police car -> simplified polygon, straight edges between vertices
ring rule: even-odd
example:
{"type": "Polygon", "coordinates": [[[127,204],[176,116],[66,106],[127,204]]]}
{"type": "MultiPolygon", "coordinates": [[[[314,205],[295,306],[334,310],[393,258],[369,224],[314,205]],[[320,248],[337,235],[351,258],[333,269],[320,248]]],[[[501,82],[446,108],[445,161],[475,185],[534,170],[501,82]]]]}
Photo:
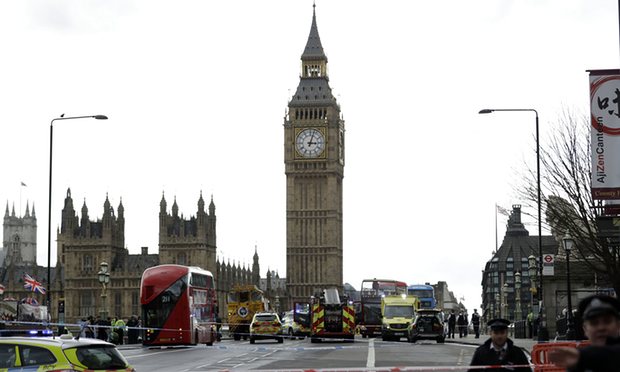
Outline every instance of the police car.
{"type": "Polygon", "coordinates": [[[283,343],[284,338],[283,337],[282,324],[278,315],[272,312],[261,312],[255,314],[250,325],[250,343],[253,345],[256,339],[276,339],[278,343],[283,343]]]}
{"type": "Polygon", "coordinates": [[[0,372],[7,371],[90,371],[116,371],[135,372],[113,344],[96,339],[84,338],[76,339],[69,335],[63,335],[59,337],[44,337],[40,338],[24,337],[6,337],[0,338],[0,372]]]}

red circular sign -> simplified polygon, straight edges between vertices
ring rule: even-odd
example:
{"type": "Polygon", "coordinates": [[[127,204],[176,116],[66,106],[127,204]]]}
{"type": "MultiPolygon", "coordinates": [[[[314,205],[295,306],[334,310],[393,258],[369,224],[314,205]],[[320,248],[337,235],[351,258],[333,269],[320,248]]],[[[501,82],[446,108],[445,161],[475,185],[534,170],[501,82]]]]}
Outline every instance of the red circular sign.
{"type": "Polygon", "coordinates": [[[612,99],[617,94],[620,77],[616,75],[601,78],[591,83],[590,89],[591,105],[591,125],[597,130],[606,134],[615,136],[620,135],[620,112],[617,113],[618,107],[614,108],[612,99]],[[599,124],[598,117],[602,120],[599,124]]]}
{"type": "Polygon", "coordinates": [[[544,258],[545,262],[547,262],[548,263],[553,261],[553,257],[550,255],[546,255],[544,258]]]}

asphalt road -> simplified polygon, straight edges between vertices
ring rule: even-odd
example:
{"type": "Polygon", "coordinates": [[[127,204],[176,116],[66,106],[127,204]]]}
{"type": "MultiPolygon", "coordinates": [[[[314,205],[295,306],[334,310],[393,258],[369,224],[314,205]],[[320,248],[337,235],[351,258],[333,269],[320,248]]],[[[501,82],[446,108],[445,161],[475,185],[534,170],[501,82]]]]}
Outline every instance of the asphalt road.
{"type": "Polygon", "coordinates": [[[404,370],[408,367],[415,367],[418,371],[422,367],[461,367],[452,370],[465,370],[470,361],[476,346],[469,344],[454,343],[438,344],[433,341],[419,341],[413,345],[404,341],[398,342],[385,342],[378,339],[364,339],[357,337],[354,343],[328,342],[313,344],[308,340],[287,340],[282,344],[269,340],[258,340],[253,346],[247,341],[224,340],[211,347],[203,345],[198,346],[150,349],[139,346],[125,346],[120,348],[121,352],[138,371],[176,371],[180,372],[201,371],[254,370],[302,370],[341,369],[350,371],[361,370],[389,370],[393,368],[404,370]]]}

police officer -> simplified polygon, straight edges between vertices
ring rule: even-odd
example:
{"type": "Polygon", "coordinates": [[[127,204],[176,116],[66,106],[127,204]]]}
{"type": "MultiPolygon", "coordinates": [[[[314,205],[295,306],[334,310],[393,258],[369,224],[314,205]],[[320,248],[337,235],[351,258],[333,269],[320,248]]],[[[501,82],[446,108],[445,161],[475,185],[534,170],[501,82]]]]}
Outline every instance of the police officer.
{"type": "Polygon", "coordinates": [[[596,294],[583,299],[578,306],[578,311],[583,319],[583,328],[585,334],[591,342],[592,346],[578,349],[573,347],[562,347],[549,350],[549,360],[558,366],[568,368],[572,371],[594,371],[598,372],[609,371],[617,371],[620,364],[620,340],[619,336],[620,324],[620,302],[616,298],[600,294],[596,294]]]}
{"type": "Polygon", "coordinates": [[[505,319],[498,318],[488,321],[487,325],[490,329],[490,337],[486,342],[476,349],[470,365],[474,366],[491,365],[502,365],[504,366],[517,365],[523,366],[516,368],[507,367],[494,369],[494,371],[526,371],[531,372],[528,360],[522,349],[514,345],[513,341],[507,337],[509,321],[505,319]]]}
{"type": "Polygon", "coordinates": [[[480,332],[480,317],[477,311],[477,309],[474,309],[474,313],[472,315],[471,322],[473,326],[475,334],[475,338],[479,338],[480,332]]]}
{"type": "MultiPolygon", "coordinates": [[[[601,294],[596,294],[585,298],[578,304],[578,311],[583,321],[583,328],[585,336],[590,340],[592,345],[598,346],[602,346],[609,343],[607,338],[618,338],[620,335],[620,301],[613,297],[601,294]]],[[[619,340],[613,340],[612,343],[615,343],[619,340]]]]}

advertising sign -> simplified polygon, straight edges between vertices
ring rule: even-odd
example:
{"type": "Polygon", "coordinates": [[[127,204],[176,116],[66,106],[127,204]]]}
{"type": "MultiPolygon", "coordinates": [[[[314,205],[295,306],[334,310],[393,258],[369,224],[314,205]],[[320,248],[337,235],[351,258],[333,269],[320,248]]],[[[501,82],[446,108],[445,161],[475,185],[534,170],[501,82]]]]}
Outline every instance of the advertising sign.
{"type": "Polygon", "coordinates": [[[547,254],[543,255],[543,267],[542,272],[543,276],[553,276],[554,274],[554,254],[547,254]]]}
{"type": "Polygon", "coordinates": [[[591,182],[592,195],[595,200],[611,200],[620,199],[620,70],[590,70],[591,133],[591,159],[592,163],[591,182]]]}

